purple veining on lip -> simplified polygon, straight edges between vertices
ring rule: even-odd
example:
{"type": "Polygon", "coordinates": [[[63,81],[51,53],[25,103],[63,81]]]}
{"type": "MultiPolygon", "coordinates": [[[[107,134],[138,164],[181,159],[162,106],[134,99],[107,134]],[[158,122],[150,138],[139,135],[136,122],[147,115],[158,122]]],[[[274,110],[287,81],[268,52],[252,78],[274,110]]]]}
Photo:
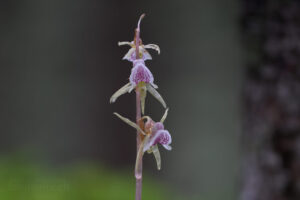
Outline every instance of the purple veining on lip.
{"type": "MultiPolygon", "coordinates": [[[[150,147],[155,145],[159,143],[160,144],[164,146],[167,150],[171,150],[171,147],[168,145],[171,144],[172,140],[170,133],[166,130],[164,129],[160,129],[152,133],[153,134],[150,138],[149,142],[144,146],[144,151],[147,151],[150,147]]],[[[161,125],[159,124],[160,127],[157,128],[161,128],[161,125]]],[[[157,122],[156,124],[158,124],[157,122]]]]}
{"type": "Polygon", "coordinates": [[[136,85],[140,82],[151,83],[153,83],[154,79],[152,74],[150,70],[146,67],[143,59],[133,60],[133,66],[134,66],[131,71],[130,80],[131,84],[136,85]]]}
{"type": "Polygon", "coordinates": [[[171,140],[171,137],[168,131],[166,130],[160,130],[157,133],[156,132],[157,136],[154,141],[153,145],[157,144],[158,143],[163,144],[161,145],[166,145],[170,144],[171,140]]]}

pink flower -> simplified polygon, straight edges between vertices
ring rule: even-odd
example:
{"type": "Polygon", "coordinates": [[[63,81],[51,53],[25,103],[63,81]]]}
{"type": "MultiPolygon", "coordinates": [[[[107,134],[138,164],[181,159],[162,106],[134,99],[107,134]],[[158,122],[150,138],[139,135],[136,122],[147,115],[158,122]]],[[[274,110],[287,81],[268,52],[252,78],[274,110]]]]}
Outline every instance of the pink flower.
{"type": "MultiPolygon", "coordinates": [[[[134,89],[140,93],[141,105],[142,110],[142,114],[144,114],[145,105],[145,101],[147,90],[151,94],[162,104],[164,108],[166,108],[166,104],[162,97],[157,91],[158,86],[154,82],[154,78],[151,72],[145,64],[145,60],[153,59],[146,49],[154,49],[160,53],[160,49],[157,45],[153,44],[143,45],[141,40],[138,34],[132,42],[118,42],[119,46],[122,45],[128,45],[132,47],[128,52],[123,58],[132,62],[133,63],[133,67],[129,78],[129,82],[112,95],[110,99],[110,103],[114,103],[118,97],[128,92],[129,93],[134,89]],[[137,49],[140,55],[137,57],[136,55],[137,49]]],[[[143,14],[138,23],[137,31],[139,34],[139,28],[140,22],[143,16],[143,14]]]]}
{"type": "Polygon", "coordinates": [[[170,150],[172,149],[170,145],[172,141],[171,136],[169,132],[163,128],[163,124],[160,122],[156,122],[154,126],[154,127],[158,125],[156,124],[161,124],[162,126],[162,128],[157,130],[155,128],[153,131],[150,137],[148,142],[144,146],[144,152],[149,150],[150,148],[159,143],[160,144],[165,148],[168,150],[170,150]]]}
{"type": "Polygon", "coordinates": [[[131,71],[131,74],[129,78],[131,84],[134,86],[138,85],[140,82],[149,83],[155,88],[157,88],[157,87],[154,83],[153,84],[154,80],[153,76],[151,72],[146,66],[143,59],[133,60],[133,67],[131,71]]]}
{"type": "Polygon", "coordinates": [[[158,148],[158,144],[161,144],[165,149],[170,150],[172,149],[170,145],[172,141],[171,135],[170,135],[169,131],[164,128],[163,122],[164,122],[166,118],[168,113],[168,109],[166,109],[165,113],[159,123],[152,120],[149,116],[146,116],[142,117],[142,121],[146,119],[146,122],[142,128],[138,125],[130,120],[124,117],[123,117],[117,113],[113,113],[123,121],[136,129],[141,133],[144,135],[140,148],[139,152],[137,156],[137,161],[141,156],[142,158],[144,152],[153,153],[155,157],[157,164],[158,169],[162,168],[161,167],[161,162],[160,153],[158,148]]]}
{"type": "Polygon", "coordinates": [[[131,71],[131,73],[129,79],[129,83],[128,83],[115,92],[110,99],[110,103],[114,103],[117,99],[119,97],[124,94],[128,92],[129,93],[134,89],[135,89],[140,92],[142,113],[144,114],[145,102],[146,95],[147,91],[151,94],[162,104],[164,108],[166,108],[166,104],[162,97],[161,96],[157,91],[158,85],[154,84],[154,80],[153,76],[151,72],[146,66],[143,60],[142,59],[138,59],[133,62],[134,66],[131,71]]]}
{"type": "Polygon", "coordinates": [[[140,35],[140,24],[145,15],[143,14],[142,14],[138,22],[135,34],[134,40],[130,42],[127,41],[119,42],[118,43],[119,46],[125,45],[129,45],[131,47],[127,53],[123,58],[125,60],[132,62],[137,59],[150,60],[152,59],[151,55],[149,53],[146,49],[152,49],[156,50],[160,55],[160,49],[158,45],[154,44],[143,45],[142,41],[139,35],[140,35]],[[136,54],[138,51],[139,55],[137,57],[136,54]]]}

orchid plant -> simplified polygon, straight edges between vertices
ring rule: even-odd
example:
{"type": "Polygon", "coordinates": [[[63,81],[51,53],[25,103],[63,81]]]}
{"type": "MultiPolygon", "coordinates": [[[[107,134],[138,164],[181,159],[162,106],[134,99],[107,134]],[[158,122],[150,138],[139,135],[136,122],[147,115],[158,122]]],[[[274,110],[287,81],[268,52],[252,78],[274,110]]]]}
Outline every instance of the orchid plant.
{"type": "Polygon", "coordinates": [[[157,90],[158,86],[154,82],[154,76],[145,64],[146,59],[151,61],[152,57],[146,49],[155,49],[160,55],[160,49],[158,45],[153,44],[143,45],[140,35],[140,24],[145,15],[146,14],[142,14],[138,22],[135,32],[135,36],[133,42],[119,42],[118,45],[128,45],[131,47],[123,59],[132,62],[133,66],[129,78],[129,82],[114,93],[110,99],[110,104],[116,101],[118,97],[128,92],[129,93],[134,89],[136,93],[136,123],[124,117],[117,113],[113,113],[123,121],[137,130],[137,154],[135,167],[136,189],[136,200],[141,200],[142,182],[142,162],[143,156],[146,151],[150,154],[153,153],[159,170],[161,169],[161,159],[158,144],[161,144],[166,150],[172,150],[170,145],[172,141],[170,133],[165,129],[163,124],[168,114],[168,109],[164,100],[157,90]],[[159,122],[154,122],[150,116],[144,116],[145,102],[147,91],[155,97],[163,106],[166,110],[163,116],[159,122]]]}

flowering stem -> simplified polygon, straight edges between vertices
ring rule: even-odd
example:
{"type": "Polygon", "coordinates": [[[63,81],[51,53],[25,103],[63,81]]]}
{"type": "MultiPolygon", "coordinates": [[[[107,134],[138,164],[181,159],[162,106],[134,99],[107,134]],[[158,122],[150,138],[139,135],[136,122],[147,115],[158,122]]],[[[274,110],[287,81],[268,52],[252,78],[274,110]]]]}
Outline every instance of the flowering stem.
{"type": "Polygon", "coordinates": [[[142,14],[139,19],[135,33],[134,40],[131,42],[118,42],[119,46],[124,44],[131,46],[131,48],[127,54],[123,58],[133,63],[133,67],[129,78],[130,82],[114,93],[110,100],[112,104],[118,97],[128,92],[130,93],[134,87],[135,88],[136,94],[136,123],[116,113],[114,113],[117,117],[137,130],[137,152],[135,168],[136,188],[135,200],[141,200],[142,196],[142,182],[143,156],[144,152],[153,153],[157,162],[158,169],[160,169],[161,164],[159,151],[157,146],[157,142],[163,145],[167,150],[171,150],[171,146],[169,146],[172,140],[168,131],[164,129],[163,121],[165,120],[167,113],[167,109],[161,121],[162,122],[155,122],[148,116],[144,116],[144,111],[146,92],[149,91],[166,109],[166,105],[160,94],[154,89],[158,87],[153,83],[154,79],[152,73],[146,66],[144,61],[151,59],[151,56],[146,49],[153,49],[160,53],[160,50],[158,46],[154,44],[143,45],[140,35],[140,24],[145,15],[146,14],[142,14]]]}
{"type": "MultiPolygon", "coordinates": [[[[142,186],[142,158],[138,160],[137,161],[137,169],[139,169],[135,171],[136,183],[136,193],[135,200],[141,200],[142,186]]],[[[141,117],[140,93],[137,88],[136,93],[136,122],[139,126],[141,117]]],[[[137,154],[138,152],[142,141],[141,134],[138,130],[137,133],[137,154]]]]}
{"type": "MultiPolygon", "coordinates": [[[[141,157],[137,159],[135,174],[136,180],[136,193],[135,200],[141,200],[142,188],[142,157],[144,156],[141,156],[141,157]]],[[[139,89],[137,86],[136,91],[136,122],[139,126],[140,125],[141,113],[141,98],[139,89]]],[[[139,51],[140,39],[140,23],[145,14],[142,14],[139,20],[135,34],[135,38],[136,54],[136,59],[140,59],[139,51]]],[[[141,134],[142,135],[138,130],[137,133],[137,156],[139,153],[140,146],[142,142],[141,134]]]]}

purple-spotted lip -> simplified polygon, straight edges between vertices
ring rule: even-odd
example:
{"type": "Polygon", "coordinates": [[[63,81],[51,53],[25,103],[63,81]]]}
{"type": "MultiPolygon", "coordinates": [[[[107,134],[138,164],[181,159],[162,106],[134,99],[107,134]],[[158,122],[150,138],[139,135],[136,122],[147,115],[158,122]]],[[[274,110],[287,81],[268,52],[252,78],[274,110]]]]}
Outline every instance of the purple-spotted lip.
{"type": "Polygon", "coordinates": [[[159,143],[160,144],[165,148],[168,150],[170,150],[172,149],[171,146],[168,146],[171,144],[172,140],[170,133],[166,130],[165,129],[161,129],[152,133],[154,135],[152,135],[147,143],[144,147],[144,151],[147,151],[150,147],[155,145],[159,143]]]}
{"type": "Polygon", "coordinates": [[[150,70],[146,67],[143,59],[137,59],[139,60],[134,60],[133,63],[134,66],[131,71],[130,80],[131,84],[136,85],[140,82],[151,83],[153,83],[154,79],[152,74],[150,70]]]}

